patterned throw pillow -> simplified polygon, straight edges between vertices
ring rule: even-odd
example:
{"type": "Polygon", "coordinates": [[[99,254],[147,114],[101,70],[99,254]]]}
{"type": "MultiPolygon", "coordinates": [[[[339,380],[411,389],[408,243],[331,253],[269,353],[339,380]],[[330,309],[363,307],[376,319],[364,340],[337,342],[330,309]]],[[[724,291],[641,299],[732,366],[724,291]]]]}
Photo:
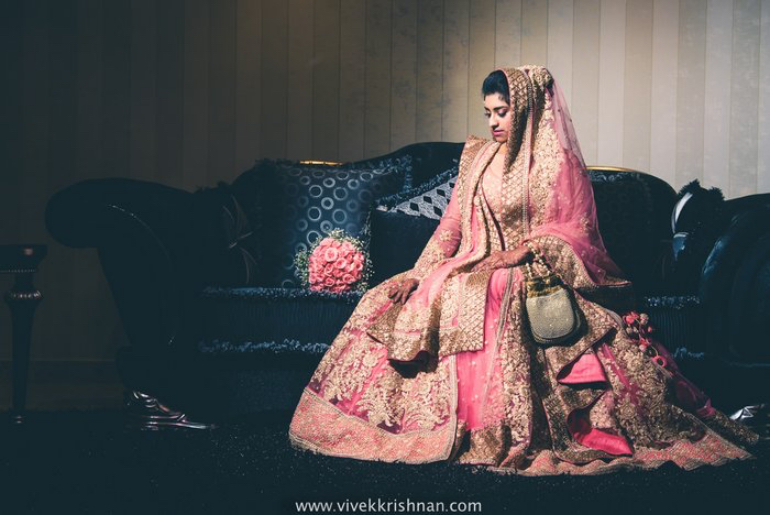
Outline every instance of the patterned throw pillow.
{"type": "Polygon", "coordinates": [[[439,220],[443,214],[449,202],[453,188],[456,182],[458,173],[458,167],[454,166],[431,179],[418,187],[393,195],[378,199],[376,209],[382,211],[400,212],[413,216],[419,216],[439,220]]]}
{"type": "Polygon", "coordinates": [[[418,187],[393,195],[378,199],[370,215],[371,238],[370,253],[373,269],[370,286],[374,286],[395,275],[412,268],[437,226],[448,204],[458,173],[458,167],[454,166],[431,179],[418,187]]]}
{"type": "MultiPolygon", "coordinates": [[[[262,160],[251,170],[241,175],[234,185],[244,194],[256,196],[251,203],[241,201],[246,206],[259,203],[263,218],[263,230],[259,237],[265,256],[265,270],[261,286],[298,288],[302,287],[294,272],[294,259],[297,252],[308,249],[317,238],[336,228],[342,229],[352,236],[363,239],[368,246],[367,216],[375,198],[394,194],[408,187],[411,170],[411,156],[405,155],[396,158],[339,165],[317,164],[304,164],[286,160],[262,160]]],[[[249,214],[250,208],[244,207],[249,214]]]]}

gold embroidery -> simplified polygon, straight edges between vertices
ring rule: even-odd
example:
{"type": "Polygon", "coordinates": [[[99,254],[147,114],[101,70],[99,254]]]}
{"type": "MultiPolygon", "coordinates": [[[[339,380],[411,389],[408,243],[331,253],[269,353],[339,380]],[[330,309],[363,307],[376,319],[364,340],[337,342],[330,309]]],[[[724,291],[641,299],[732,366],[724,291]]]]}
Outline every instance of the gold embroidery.
{"type": "Polygon", "coordinates": [[[715,410],[715,415],[705,420],[705,422],[710,428],[734,441],[740,442],[743,445],[756,445],[759,440],[759,434],[742,424],[731,419],[721,411],[715,410]]]}
{"type": "Polygon", "coordinates": [[[418,373],[415,377],[405,378],[388,365],[374,378],[358,400],[356,408],[365,412],[369,422],[380,427],[384,426],[395,431],[421,429],[432,429],[444,423],[450,415],[451,399],[451,389],[447,387],[449,380],[451,363],[445,359],[428,370],[418,373]]]}
{"type": "Polygon", "coordinates": [[[457,461],[460,463],[495,465],[500,462],[503,454],[508,446],[510,439],[509,427],[501,424],[468,432],[468,448],[463,450],[457,461]]]}
{"type": "Polygon", "coordinates": [[[704,436],[704,425],[693,416],[670,403],[670,384],[663,370],[637,349],[636,344],[621,331],[616,333],[611,346],[603,346],[597,356],[604,367],[611,385],[616,394],[616,413],[620,426],[634,444],[655,448],[666,448],[673,441],[682,439],[697,440],[704,436]],[[632,387],[628,388],[621,378],[620,373],[627,377],[626,382],[631,381],[632,387]],[[614,356],[615,364],[609,361],[614,356]]]}
{"type": "Polygon", "coordinates": [[[487,270],[469,273],[459,300],[459,322],[454,330],[445,332],[446,336],[440,340],[439,357],[462,351],[478,350],[484,347],[484,317],[489,279],[495,270],[487,270]]]}
{"type": "Polygon", "coordinates": [[[531,436],[529,422],[532,416],[532,400],[530,394],[531,382],[531,357],[530,353],[533,348],[524,337],[525,330],[521,322],[523,305],[521,282],[518,282],[511,301],[511,315],[507,329],[503,332],[502,343],[500,350],[504,381],[504,394],[506,398],[506,420],[511,430],[512,445],[520,444],[528,445],[531,436]]]}
{"type": "Polygon", "coordinates": [[[552,197],[555,190],[554,186],[564,160],[564,155],[557,134],[553,127],[553,112],[547,107],[543,112],[537,129],[538,133],[536,140],[534,153],[535,161],[531,171],[532,177],[529,188],[532,199],[531,205],[533,209],[531,220],[532,226],[538,226],[545,222],[545,213],[552,201],[552,197]]]}
{"type": "Polygon", "coordinates": [[[404,413],[403,426],[409,428],[432,429],[443,423],[456,409],[453,405],[451,397],[452,390],[446,387],[450,376],[450,368],[455,361],[443,360],[438,362],[435,373],[431,372],[420,373],[412,380],[405,381],[404,390],[404,413]]]}
{"type": "Polygon", "coordinates": [[[494,215],[488,202],[485,195],[480,190],[479,196],[482,201],[480,204],[485,221],[485,225],[489,241],[489,255],[497,251],[504,250],[502,247],[502,243],[497,229],[494,215]]]}
{"type": "Polygon", "coordinates": [[[616,420],[611,411],[612,396],[611,391],[607,390],[586,412],[586,417],[590,425],[593,427],[618,433],[620,429],[616,420]]]}
{"type": "MultiPolygon", "coordinates": [[[[439,330],[440,332],[453,330],[455,324],[453,322],[458,315],[460,301],[462,294],[462,283],[465,278],[461,275],[455,275],[446,279],[441,292],[441,297],[440,326],[439,330]]],[[[440,335],[440,339],[445,337],[440,335]]]]}
{"type": "Polygon", "coordinates": [[[289,440],[294,447],[328,455],[360,459],[410,463],[425,463],[448,459],[451,453],[456,427],[456,417],[452,417],[439,428],[430,430],[418,430],[397,434],[385,430],[355,416],[344,413],[335,406],[318,397],[310,389],[305,389],[294,414],[289,429],[289,440]]]}
{"type": "Polygon", "coordinates": [[[585,464],[575,464],[559,459],[553,451],[545,450],[538,453],[524,465],[519,465],[516,469],[501,466],[488,468],[493,472],[506,475],[539,476],[548,476],[565,474],[574,475],[595,475],[624,470],[650,470],[655,469],[668,462],[672,462],[686,471],[705,465],[719,466],[732,459],[754,459],[753,455],[734,446],[713,432],[709,432],[704,438],[694,443],[686,440],[679,441],[669,448],[660,450],[639,446],[632,457],[624,456],[616,457],[610,461],[595,460],[585,464]]]}
{"type": "Polygon", "coordinates": [[[347,400],[351,399],[353,395],[361,390],[366,380],[370,378],[373,369],[377,362],[385,353],[382,347],[371,345],[369,338],[351,342],[337,359],[334,366],[326,376],[323,387],[320,393],[323,398],[336,401],[347,400]]]}
{"type": "Polygon", "coordinates": [[[398,425],[403,415],[402,387],[404,378],[389,366],[366,390],[359,399],[356,407],[365,411],[368,420],[371,424],[382,427],[383,425],[391,428],[398,425]]]}

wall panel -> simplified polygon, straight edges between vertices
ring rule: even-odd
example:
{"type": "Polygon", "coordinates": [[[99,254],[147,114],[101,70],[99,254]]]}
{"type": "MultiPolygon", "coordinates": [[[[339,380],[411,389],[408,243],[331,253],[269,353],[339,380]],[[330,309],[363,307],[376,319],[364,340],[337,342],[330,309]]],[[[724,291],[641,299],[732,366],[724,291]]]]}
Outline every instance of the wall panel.
{"type": "Polygon", "coordinates": [[[440,0],[426,0],[419,3],[418,11],[417,56],[417,106],[416,141],[441,141],[443,111],[443,74],[444,56],[443,52],[444,30],[444,3],[440,0]]]}
{"type": "Polygon", "coordinates": [[[465,141],[469,132],[468,125],[469,29],[470,3],[466,0],[446,0],[444,14],[443,63],[442,84],[443,88],[442,95],[442,125],[441,140],[450,141],[465,141]]]}
{"type": "Polygon", "coordinates": [[[288,63],[288,81],[286,123],[287,129],[286,136],[287,158],[297,160],[310,158],[313,151],[314,105],[314,46],[314,2],[310,0],[289,0],[288,63]]]}
{"type": "Polygon", "coordinates": [[[314,7],[313,48],[312,68],[313,72],[312,87],[312,139],[312,146],[308,158],[327,160],[337,160],[339,156],[340,76],[340,0],[317,0],[314,7]]]}
{"type": "Polygon", "coordinates": [[[703,179],[704,147],[705,74],[706,24],[706,3],[696,0],[681,0],[679,18],[679,41],[678,46],[679,64],[677,80],[677,162],[675,178],[672,184],[675,188],[679,188],[694,179],[703,179]]]}
{"type": "MultiPolygon", "coordinates": [[[[546,63],[564,89],[586,163],[632,167],[661,177],[677,189],[696,178],[732,197],[770,190],[770,0],[110,0],[9,0],[0,9],[0,54],[4,60],[0,113],[5,121],[2,140],[5,167],[0,174],[0,215],[11,222],[0,226],[4,241],[41,241],[51,246],[36,281],[46,295],[36,317],[32,356],[37,360],[109,360],[126,340],[95,250],[65,248],[51,239],[44,226],[44,207],[53,192],[80,180],[114,176],[150,180],[189,190],[231,180],[259,158],[319,159],[353,161],[380,155],[417,141],[465,141],[469,133],[488,137],[479,92],[482,79],[495,67],[546,63]]],[[[0,360],[9,358],[8,347],[1,347],[0,360]]],[[[7,327],[7,314],[2,314],[0,326],[7,327]]]]}
{"type": "Polygon", "coordinates": [[[393,27],[391,73],[391,111],[390,144],[392,148],[399,148],[405,145],[415,142],[416,134],[417,99],[417,26],[418,6],[415,2],[407,0],[395,0],[393,4],[393,27]]]}

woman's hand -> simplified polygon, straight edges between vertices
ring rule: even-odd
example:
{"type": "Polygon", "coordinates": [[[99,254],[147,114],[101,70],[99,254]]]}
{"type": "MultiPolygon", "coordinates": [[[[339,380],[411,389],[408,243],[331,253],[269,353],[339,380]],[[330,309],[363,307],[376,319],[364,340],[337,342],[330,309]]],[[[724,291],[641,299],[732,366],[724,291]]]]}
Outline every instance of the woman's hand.
{"type": "Polygon", "coordinates": [[[406,301],[413,290],[414,290],[418,287],[419,283],[418,279],[407,278],[401,280],[401,281],[390,286],[387,293],[394,303],[402,303],[406,301]]]}
{"type": "Polygon", "coordinates": [[[475,265],[472,269],[473,272],[492,270],[499,268],[512,267],[520,265],[527,261],[532,259],[533,255],[531,249],[526,245],[521,245],[515,249],[504,251],[498,251],[493,253],[489,256],[475,265]]]}

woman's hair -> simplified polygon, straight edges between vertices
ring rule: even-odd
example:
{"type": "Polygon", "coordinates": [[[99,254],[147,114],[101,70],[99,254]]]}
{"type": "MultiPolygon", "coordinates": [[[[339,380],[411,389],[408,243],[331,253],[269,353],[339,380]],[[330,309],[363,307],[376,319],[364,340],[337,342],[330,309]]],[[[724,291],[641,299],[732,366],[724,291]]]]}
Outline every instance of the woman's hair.
{"type": "Polygon", "coordinates": [[[496,93],[501,95],[504,99],[506,103],[510,104],[509,86],[508,85],[507,79],[503,71],[499,70],[495,70],[488,75],[485,79],[482,86],[482,93],[483,97],[496,93]]]}

